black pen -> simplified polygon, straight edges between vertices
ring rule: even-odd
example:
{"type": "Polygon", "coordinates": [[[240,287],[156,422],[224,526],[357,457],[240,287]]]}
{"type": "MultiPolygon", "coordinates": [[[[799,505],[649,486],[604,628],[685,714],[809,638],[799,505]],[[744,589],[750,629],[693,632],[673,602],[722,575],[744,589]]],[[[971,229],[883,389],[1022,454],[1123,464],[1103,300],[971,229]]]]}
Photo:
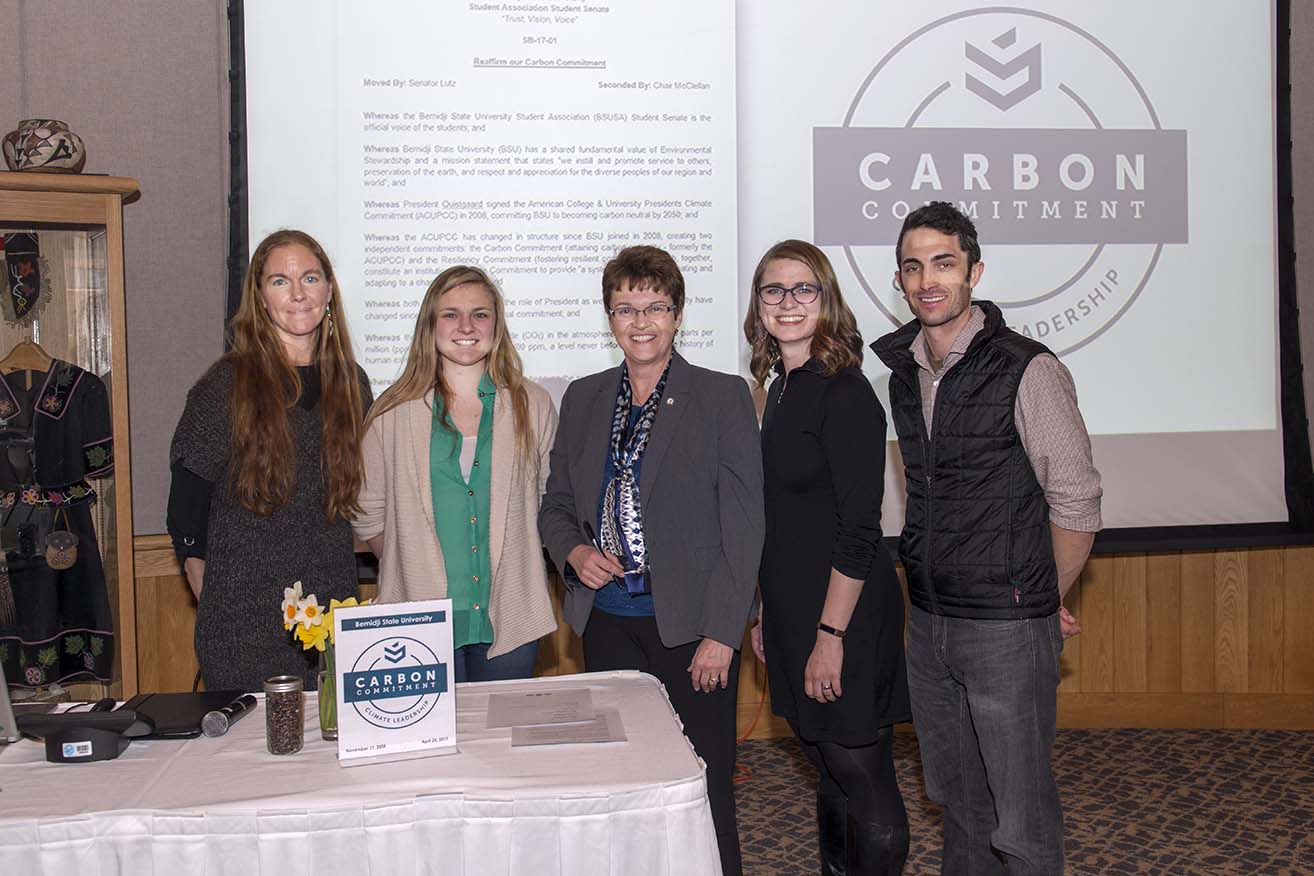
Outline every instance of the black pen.
{"type": "MultiPolygon", "coordinates": [[[[587,520],[581,521],[584,533],[591,543],[594,548],[600,553],[605,553],[602,549],[593,531],[591,524],[587,520]]],[[[617,576],[611,575],[609,580],[616,580],[617,576]]]]}
{"type": "Polygon", "coordinates": [[[582,526],[584,533],[591,543],[594,548],[600,552],[603,552],[596,538],[591,525],[587,520],[582,521],[582,526]]]}

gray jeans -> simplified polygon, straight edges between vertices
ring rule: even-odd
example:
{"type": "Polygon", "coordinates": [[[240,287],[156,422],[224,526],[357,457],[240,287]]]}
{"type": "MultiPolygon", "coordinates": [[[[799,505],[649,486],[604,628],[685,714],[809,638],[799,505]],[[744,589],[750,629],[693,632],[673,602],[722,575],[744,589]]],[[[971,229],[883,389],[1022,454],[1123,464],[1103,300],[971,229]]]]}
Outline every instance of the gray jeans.
{"type": "Polygon", "coordinates": [[[1062,641],[1057,614],[1035,619],[981,620],[935,616],[910,605],[907,652],[908,678],[928,797],[944,806],[944,844],[941,872],[947,876],[1023,876],[1057,876],[1063,871],[1063,835],[1062,814],[1050,761],[1055,733],[1056,697],[1062,641]]]}

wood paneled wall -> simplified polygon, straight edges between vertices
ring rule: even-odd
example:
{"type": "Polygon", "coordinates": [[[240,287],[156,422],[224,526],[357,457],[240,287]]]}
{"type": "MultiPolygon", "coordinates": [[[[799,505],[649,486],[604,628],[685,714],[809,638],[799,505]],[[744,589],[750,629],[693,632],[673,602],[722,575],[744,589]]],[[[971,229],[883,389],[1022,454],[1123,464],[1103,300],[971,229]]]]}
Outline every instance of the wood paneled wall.
{"type": "Polygon", "coordinates": [[[1314,547],[1093,557],[1066,603],[1084,628],[1081,635],[1067,641],[1063,656],[1059,722],[1065,726],[1314,727],[1314,547]]]}
{"type": "MultiPolygon", "coordinates": [[[[1070,727],[1260,727],[1314,729],[1314,547],[1256,550],[1100,556],[1092,559],[1066,602],[1083,627],[1083,634],[1067,641],[1062,658],[1059,724],[1070,727]]],[[[191,639],[196,608],[165,535],[137,537],[137,619],[140,690],[190,690],[197,671],[191,639]]],[[[753,656],[745,638],[739,690],[739,733],[756,738],[788,735],[788,725],[771,714],[764,669],[753,656]]],[[[564,624],[541,645],[537,674],[554,675],[584,671],[579,641],[564,624]]]]}
{"type": "Polygon", "coordinates": [[[139,690],[144,693],[192,690],[198,669],[193,643],[196,608],[195,601],[177,563],[170,539],[167,535],[137,536],[135,552],[139,690]]]}

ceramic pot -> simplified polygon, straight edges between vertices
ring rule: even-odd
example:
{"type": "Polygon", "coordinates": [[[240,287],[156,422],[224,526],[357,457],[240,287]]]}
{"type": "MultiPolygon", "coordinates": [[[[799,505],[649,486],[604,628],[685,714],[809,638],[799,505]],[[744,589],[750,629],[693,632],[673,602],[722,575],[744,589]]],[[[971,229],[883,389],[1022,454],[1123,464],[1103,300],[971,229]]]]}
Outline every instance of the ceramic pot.
{"type": "Polygon", "coordinates": [[[67,124],[61,121],[46,119],[28,119],[20,122],[17,128],[3,138],[4,159],[10,170],[64,173],[80,173],[85,163],[86,151],[82,139],[68,128],[67,124]]]}

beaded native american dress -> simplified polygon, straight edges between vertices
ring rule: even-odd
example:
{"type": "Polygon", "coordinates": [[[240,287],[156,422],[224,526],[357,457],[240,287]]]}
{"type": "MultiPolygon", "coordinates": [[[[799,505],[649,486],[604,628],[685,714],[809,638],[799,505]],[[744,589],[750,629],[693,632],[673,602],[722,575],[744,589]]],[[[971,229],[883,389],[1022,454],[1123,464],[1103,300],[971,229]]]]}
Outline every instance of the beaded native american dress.
{"type": "Polygon", "coordinates": [[[0,375],[0,535],[4,561],[0,573],[0,661],[9,684],[32,687],[75,681],[111,681],[114,638],[105,574],[91,514],[98,492],[89,481],[110,474],[114,465],[108,391],[102,379],[71,363],[54,359],[47,371],[21,371],[0,375]],[[51,533],[66,530],[77,537],[76,558],[68,568],[52,568],[46,553],[51,533]]]}

